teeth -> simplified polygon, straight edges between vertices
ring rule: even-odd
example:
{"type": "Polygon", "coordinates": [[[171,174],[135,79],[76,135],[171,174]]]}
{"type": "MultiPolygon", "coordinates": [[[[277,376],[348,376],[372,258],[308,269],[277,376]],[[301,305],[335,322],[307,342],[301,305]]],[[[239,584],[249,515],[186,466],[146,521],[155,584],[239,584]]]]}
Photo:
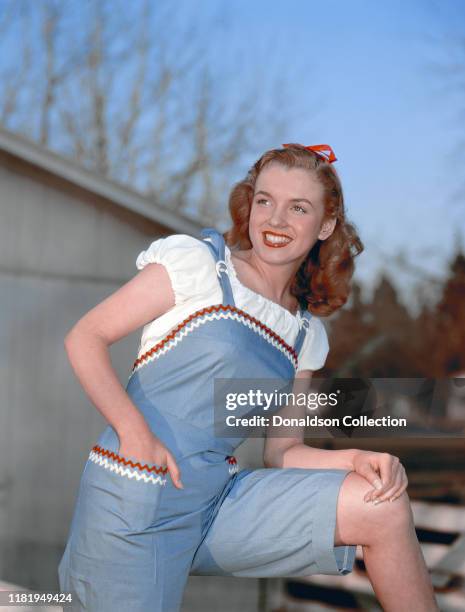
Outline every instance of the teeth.
{"type": "Polygon", "coordinates": [[[272,234],[265,233],[265,237],[269,242],[280,243],[286,243],[290,242],[290,239],[286,237],[276,236],[272,234]]]}

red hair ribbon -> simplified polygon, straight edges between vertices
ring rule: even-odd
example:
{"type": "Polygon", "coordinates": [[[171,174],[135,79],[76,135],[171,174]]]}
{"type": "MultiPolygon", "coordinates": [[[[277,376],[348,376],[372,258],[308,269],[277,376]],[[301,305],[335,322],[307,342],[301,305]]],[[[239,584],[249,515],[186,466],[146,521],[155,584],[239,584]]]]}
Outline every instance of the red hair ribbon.
{"type": "MultiPolygon", "coordinates": [[[[313,145],[309,146],[299,145],[304,147],[305,149],[314,151],[323,158],[330,163],[337,161],[337,159],[332,148],[326,144],[321,144],[317,145],[313,145]]],[[[289,144],[283,144],[282,147],[290,147],[294,145],[291,143],[289,144]]]]}

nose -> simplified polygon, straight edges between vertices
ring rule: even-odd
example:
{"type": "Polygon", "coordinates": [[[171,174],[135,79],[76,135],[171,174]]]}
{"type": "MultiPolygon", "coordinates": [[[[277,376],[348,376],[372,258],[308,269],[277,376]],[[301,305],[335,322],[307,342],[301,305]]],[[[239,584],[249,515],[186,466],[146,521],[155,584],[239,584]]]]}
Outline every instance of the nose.
{"type": "Polygon", "coordinates": [[[274,206],[271,212],[271,214],[269,220],[269,224],[273,226],[280,227],[285,226],[286,224],[285,218],[284,214],[282,210],[279,206],[274,206]]]}

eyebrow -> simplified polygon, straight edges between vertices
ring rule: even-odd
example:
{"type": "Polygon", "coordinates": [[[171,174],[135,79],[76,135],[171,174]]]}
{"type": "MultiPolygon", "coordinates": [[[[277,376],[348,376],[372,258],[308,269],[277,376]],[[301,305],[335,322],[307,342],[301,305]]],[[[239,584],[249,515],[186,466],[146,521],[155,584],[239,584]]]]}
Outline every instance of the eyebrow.
{"type": "MultiPolygon", "coordinates": [[[[313,206],[313,203],[309,200],[305,198],[293,198],[289,200],[292,202],[298,202],[303,201],[308,203],[313,206]]],[[[258,195],[258,194],[262,194],[272,198],[273,196],[267,192],[263,190],[259,190],[254,196],[254,197],[258,195]]]]}

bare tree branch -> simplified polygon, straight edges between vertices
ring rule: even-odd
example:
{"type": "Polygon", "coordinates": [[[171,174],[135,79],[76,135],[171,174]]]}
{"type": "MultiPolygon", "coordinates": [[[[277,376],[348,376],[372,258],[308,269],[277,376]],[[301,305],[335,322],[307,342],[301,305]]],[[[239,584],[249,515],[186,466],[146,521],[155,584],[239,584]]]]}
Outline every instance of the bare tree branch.
{"type": "MultiPolygon", "coordinates": [[[[246,149],[257,149],[258,138],[277,125],[276,118],[270,123],[261,109],[259,83],[271,74],[257,68],[246,85],[246,65],[238,73],[236,60],[230,72],[217,61],[213,69],[208,57],[208,49],[216,24],[225,23],[223,13],[219,8],[212,23],[192,19],[170,2],[154,3],[150,0],[128,5],[120,0],[89,0],[84,5],[76,1],[38,0],[33,4],[25,3],[36,31],[16,43],[24,58],[31,57],[32,65],[15,66],[8,84],[0,94],[1,117],[5,126],[12,125],[11,118],[27,113],[20,103],[20,95],[29,94],[28,121],[35,122],[38,141],[70,156],[86,167],[151,195],[158,204],[206,219],[220,219],[224,212],[225,179],[237,165],[246,149]],[[235,84],[233,97],[224,85],[235,84]],[[32,41],[37,49],[28,50],[28,41],[32,41]],[[75,26],[79,14],[79,28],[75,26]]],[[[16,3],[12,0],[8,4],[11,14],[15,14],[16,3]]]]}

